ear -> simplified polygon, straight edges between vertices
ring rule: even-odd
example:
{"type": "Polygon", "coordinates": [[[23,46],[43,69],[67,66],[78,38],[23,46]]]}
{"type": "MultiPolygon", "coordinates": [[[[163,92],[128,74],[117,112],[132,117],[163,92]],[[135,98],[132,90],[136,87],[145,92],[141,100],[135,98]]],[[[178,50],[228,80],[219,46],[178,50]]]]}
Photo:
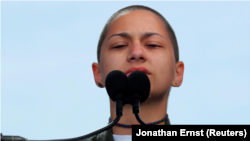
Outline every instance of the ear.
{"type": "Polygon", "coordinates": [[[184,63],[182,61],[178,61],[180,62],[177,62],[175,68],[176,66],[176,70],[174,79],[172,83],[173,88],[174,87],[178,87],[182,84],[184,71],[184,63]]]}
{"type": "Polygon", "coordinates": [[[93,63],[92,65],[92,69],[94,76],[95,82],[98,87],[103,88],[104,86],[104,85],[101,78],[100,71],[100,65],[97,63],[93,63]]]}

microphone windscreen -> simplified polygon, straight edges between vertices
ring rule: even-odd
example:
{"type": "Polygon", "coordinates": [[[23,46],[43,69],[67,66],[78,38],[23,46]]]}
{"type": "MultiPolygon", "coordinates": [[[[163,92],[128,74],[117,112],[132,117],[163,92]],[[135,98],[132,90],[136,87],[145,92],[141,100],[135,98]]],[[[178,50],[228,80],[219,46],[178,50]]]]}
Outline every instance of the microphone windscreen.
{"type": "Polygon", "coordinates": [[[123,99],[127,92],[128,83],[128,79],[125,73],[122,73],[124,72],[117,70],[113,70],[115,71],[111,71],[107,76],[105,82],[106,89],[109,96],[113,101],[116,101],[118,99],[123,99]]]}
{"type": "Polygon", "coordinates": [[[133,95],[131,96],[132,98],[134,93],[139,94],[140,103],[142,103],[148,98],[150,91],[150,81],[147,75],[144,73],[140,71],[135,71],[131,73],[128,78],[128,90],[130,95],[133,95]]]}

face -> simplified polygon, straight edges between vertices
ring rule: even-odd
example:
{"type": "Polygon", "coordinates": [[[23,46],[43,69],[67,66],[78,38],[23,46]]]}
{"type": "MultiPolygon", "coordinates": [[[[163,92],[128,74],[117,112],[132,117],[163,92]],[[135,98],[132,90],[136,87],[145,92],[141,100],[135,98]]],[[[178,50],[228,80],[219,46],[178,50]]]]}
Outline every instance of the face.
{"type": "Polygon", "coordinates": [[[170,39],[166,30],[164,24],[158,16],[148,11],[142,10],[135,10],[118,18],[112,22],[110,26],[101,48],[100,64],[95,63],[94,62],[92,66],[95,78],[96,84],[100,83],[105,87],[105,81],[106,77],[111,71],[115,70],[119,70],[123,72],[128,76],[132,72],[137,70],[142,71],[147,74],[151,84],[150,96],[155,98],[164,96],[168,93],[175,80],[179,78],[176,74],[176,66],[174,53],[172,45],[170,39]]]}

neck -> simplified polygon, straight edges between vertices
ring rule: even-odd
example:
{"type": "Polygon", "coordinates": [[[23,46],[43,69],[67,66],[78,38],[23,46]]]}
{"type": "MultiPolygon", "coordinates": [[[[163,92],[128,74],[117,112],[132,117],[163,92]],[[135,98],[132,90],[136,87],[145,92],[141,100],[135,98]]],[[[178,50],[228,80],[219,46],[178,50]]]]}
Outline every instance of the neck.
{"type": "MultiPolygon", "coordinates": [[[[167,105],[168,95],[166,95],[160,100],[155,100],[148,98],[145,102],[140,105],[140,111],[139,115],[142,120],[146,123],[148,123],[160,120],[161,119],[166,115],[167,109],[167,105]]],[[[132,107],[130,104],[126,104],[123,108],[123,115],[119,121],[118,123],[125,124],[134,125],[139,123],[135,117],[132,111],[132,107]]],[[[112,127],[113,133],[113,134],[120,135],[131,135],[132,133],[132,128],[126,128],[115,126],[112,127]]],[[[115,101],[114,103],[111,99],[110,101],[111,111],[111,119],[114,120],[116,116],[115,109],[115,101]]],[[[164,122],[160,123],[157,125],[163,125],[166,123],[164,122]]]]}

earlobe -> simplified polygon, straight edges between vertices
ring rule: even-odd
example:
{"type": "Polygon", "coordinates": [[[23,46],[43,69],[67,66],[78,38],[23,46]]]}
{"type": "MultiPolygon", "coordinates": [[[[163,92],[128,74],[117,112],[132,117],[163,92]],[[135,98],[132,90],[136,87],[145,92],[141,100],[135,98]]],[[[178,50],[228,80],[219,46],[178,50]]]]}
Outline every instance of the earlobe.
{"type": "Polygon", "coordinates": [[[102,88],[104,86],[100,83],[98,83],[98,86],[102,88]]]}
{"type": "Polygon", "coordinates": [[[92,69],[94,76],[95,82],[97,86],[103,88],[102,79],[101,80],[100,69],[100,65],[97,63],[92,63],[92,69]]]}
{"type": "Polygon", "coordinates": [[[184,63],[182,61],[178,61],[180,62],[176,63],[176,68],[175,77],[172,83],[173,88],[174,87],[178,87],[182,84],[183,80],[184,68],[184,63]]]}

